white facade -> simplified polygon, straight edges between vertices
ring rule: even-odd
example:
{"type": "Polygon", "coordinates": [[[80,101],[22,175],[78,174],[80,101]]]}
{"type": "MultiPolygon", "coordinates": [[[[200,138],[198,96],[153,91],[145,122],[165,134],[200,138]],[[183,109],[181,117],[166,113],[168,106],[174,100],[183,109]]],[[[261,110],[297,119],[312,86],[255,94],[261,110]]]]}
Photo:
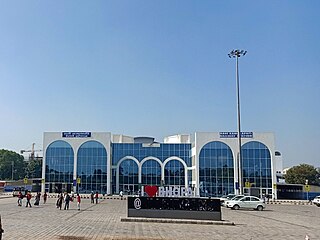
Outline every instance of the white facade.
{"type": "MultiPolygon", "coordinates": [[[[107,164],[108,182],[109,186],[107,186],[108,191],[110,190],[110,181],[111,183],[110,175],[111,177],[110,170],[111,150],[110,148],[111,144],[111,133],[107,132],[90,132],[91,137],[63,137],[63,132],[45,132],[43,139],[43,158],[42,175],[42,179],[45,179],[46,154],[46,151],[50,144],[56,141],[61,140],[66,142],[70,144],[73,150],[74,154],[74,164],[73,179],[77,179],[77,156],[78,150],[82,144],[88,141],[93,140],[101,143],[105,148],[107,152],[107,160],[106,158],[107,164]]],[[[46,184],[42,183],[41,191],[44,192],[45,190],[45,185],[46,184]]],[[[74,186],[74,192],[77,190],[74,186]]],[[[109,194],[111,192],[106,192],[109,194]]]]}
{"type": "MultiPolygon", "coordinates": [[[[135,143],[135,138],[129,136],[117,134],[112,135],[110,132],[88,132],[88,135],[67,135],[60,132],[45,132],[43,140],[43,158],[42,179],[43,177],[42,191],[45,192],[46,149],[54,142],[60,140],[67,142],[71,146],[74,153],[73,166],[73,180],[77,179],[77,165],[78,151],[82,144],[92,140],[101,143],[106,150],[107,154],[106,165],[107,163],[107,194],[111,193],[112,186],[111,188],[112,169],[116,169],[117,175],[116,179],[117,183],[117,190],[119,190],[119,167],[122,161],[129,158],[120,159],[114,167],[112,164],[112,143],[123,143],[128,144],[135,143]]],[[[234,163],[234,178],[235,182],[238,182],[237,160],[238,148],[238,139],[228,132],[196,132],[194,136],[185,134],[169,136],[164,139],[164,144],[191,144],[191,166],[187,166],[181,159],[179,160],[176,155],[174,157],[183,163],[186,170],[185,173],[185,179],[188,179],[187,172],[192,173],[191,184],[194,188],[198,197],[200,195],[199,188],[200,190],[199,167],[199,161],[200,153],[204,146],[211,142],[221,142],[225,144],[231,149],[234,163]]],[[[258,133],[254,132],[241,138],[242,145],[254,141],[264,144],[270,152],[272,175],[272,187],[276,183],[276,172],[282,164],[282,159],[276,158],[275,153],[275,141],[273,133],[258,133]]],[[[140,162],[134,156],[130,156],[131,160],[136,162],[139,168],[139,182],[141,182],[141,168],[144,162],[151,159],[158,161],[161,167],[161,179],[164,179],[164,166],[168,160],[161,162],[157,156],[148,156],[140,162]]],[[[152,147],[159,147],[161,143],[153,143],[152,147]]],[[[272,192],[276,198],[276,192],[272,188],[272,192]]],[[[76,186],[72,187],[76,192],[76,186]]],[[[150,147],[150,144],[148,143],[146,147],[150,147]]],[[[145,145],[142,142],[142,147],[145,145]]]]}
{"type": "MultiPolygon", "coordinates": [[[[206,144],[210,142],[217,141],[224,143],[230,147],[233,155],[235,172],[234,170],[234,177],[235,181],[238,181],[238,173],[236,170],[238,167],[237,160],[237,155],[239,151],[238,144],[238,139],[235,137],[221,137],[220,132],[195,132],[195,139],[194,146],[192,150],[192,157],[194,161],[194,168],[195,170],[199,169],[199,155],[201,150],[206,144]]],[[[275,162],[275,145],[274,134],[266,132],[260,133],[253,132],[252,137],[248,138],[241,138],[242,146],[247,143],[253,141],[257,141],[263,143],[270,151],[271,158],[272,178],[272,183],[275,184],[276,182],[276,170],[274,162],[275,162]]],[[[195,171],[193,182],[195,184],[197,191],[197,195],[199,195],[199,171],[195,171]]],[[[273,193],[276,195],[276,192],[273,193]]]]}

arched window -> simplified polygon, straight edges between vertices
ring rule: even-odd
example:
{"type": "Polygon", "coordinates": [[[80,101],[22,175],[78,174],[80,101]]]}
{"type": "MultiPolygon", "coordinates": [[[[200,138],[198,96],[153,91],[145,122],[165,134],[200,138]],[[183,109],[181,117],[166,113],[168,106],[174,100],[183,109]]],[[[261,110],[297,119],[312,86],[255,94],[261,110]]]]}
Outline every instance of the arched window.
{"type": "Polygon", "coordinates": [[[120,163],[119,167],[119,191],[123,191],[126,194],[134,194],[138,192],[139,188],[138,178],[139,174],[138,166],[136,162],[130,159],[125,160],[120,163]]]}
{"type": "Polygon", "coordinates": [[[201,150],[199,156],[199,180],[200,196],[208,197],[209,196],[220,196],[234,192],[234,164],[232,152],[229,146],[224,143],[218,141],[214,141],[206,144],[201,150]]]}
{"type": "Polygon", "coordinates": [[[242,178],[243,182],[250,182],[251,185],[255,187],[266,188],[272,188],[271,161],[271,157],[269,149],[262,143],[256,141],[252,141],[245,144],[241,147],[242,169],[242,178]]]}
{"type": "Polygon", "coordinates": [[[161,181],[161,167],[159,163],[155,160],[147,160],[147,161],[143,163],[141,170],[142,180],[142,184],[145,185],[160,185],[161,181]]]}
{"type": "Polygon", "coordinates": [[[46,150],[46,174],[45,179],[47,183],[57,183],[56,186],[57,189],[54,191],[61,191],[62,187],[61,183],[71,184],[73,180],[74,160],[74,153],[72,148],[69,143],[60,140],[54,142],[50,144],[46,150]]]}
{"type": "Polygon", "coordinates": [[[181,186],[185,186],[185,169],[183,164],[178,160],[170,160],[165,166],[164,171],[165,185],[172,185],[181,186]]]}
{"type": "Polygon", "coordinates": [[[90,193],[91,191],[95,192],[97,191],[100,193],[107,193],[107,152],[104,146],[100,143],[96,141],[88,141],[81,145],[78,151],[77,160],[77,178],[80,178],[80,183],[77,190],[81,193],[90,193]]]}

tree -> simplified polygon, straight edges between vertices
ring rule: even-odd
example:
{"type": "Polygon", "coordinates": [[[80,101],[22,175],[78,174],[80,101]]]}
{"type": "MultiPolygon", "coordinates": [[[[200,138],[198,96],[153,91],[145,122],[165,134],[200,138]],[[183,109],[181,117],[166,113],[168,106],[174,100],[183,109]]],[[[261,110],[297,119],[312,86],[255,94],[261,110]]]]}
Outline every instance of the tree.
{"type": "Polygon", "coordinates": [[[291,168],[286,172],[285,179],[287,183],[296,184],[305,184],[306,182],[306,180],[308,180],[308,184],[314,185],[318,185],[320,183],[319,181],[319,177],[320,173],[319,172],[314,166],[306,164],[300,164],[299,166],[295,166],[291,168]]]}
{"type": "Polygon", "coordinates": [[[25,175],[25,167],[26,165],[24,161],[24,157],[21,155],[15,152],[3,149],[1,149],[0,152],[0,180],[11,180],[13,175],[13,180],[22,179],[25,175]]]}

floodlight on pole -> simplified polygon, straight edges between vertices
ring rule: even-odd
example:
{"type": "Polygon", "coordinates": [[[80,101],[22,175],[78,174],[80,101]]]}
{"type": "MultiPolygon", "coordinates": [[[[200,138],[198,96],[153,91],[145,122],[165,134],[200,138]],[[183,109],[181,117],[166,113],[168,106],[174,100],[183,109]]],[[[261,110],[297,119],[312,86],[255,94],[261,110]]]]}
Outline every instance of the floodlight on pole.
{"type": "Polygon", "coordinates": [[[235,49],[237,50],[233,50],[228,54],[229,58],[236,58],[236,78],[237,98],[237,108],[238,128],[237,134],[238,140],[238,147],[237,162],[237,166],[236,166],[238,178],[237,180],[238,186],[236,186],[239,190],[239,194],[242,194],[242,184],[243,186],[242,180],[241,161],[241,132],[240,103],[240,98],[239,75],[238,58],[246,55],[247,51],[243,50],[235,49]]]}

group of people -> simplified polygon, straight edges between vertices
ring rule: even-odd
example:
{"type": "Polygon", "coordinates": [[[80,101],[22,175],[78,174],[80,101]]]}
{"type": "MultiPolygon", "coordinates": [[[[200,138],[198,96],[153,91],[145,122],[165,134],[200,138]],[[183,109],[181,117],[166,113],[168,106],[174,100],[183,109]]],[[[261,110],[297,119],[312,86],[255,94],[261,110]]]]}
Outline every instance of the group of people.
{"type": "Polygon", "coordinates": [[[91,203],[94,204],[94,200],[95,198],[95,203],[98,204],[99,194],[97,191],[94,195],[94,192],[92,191],[90,196],[91,198],[91,203]]]}
{"type": "MultiPolygon", "coordinates": [[[[18,196],[18,206],[22,206],[23,202],[23,198],[26,198],[26,207],[32,207],[31,202],[32,196],[30,192],[28,191],[24,194],[23,195],[21,191],[19,191],[18,196]]],[[[39,192],[36,193],[35,198],[34,205],[38,206],[40,203],[41,193],[39,192]]],[[[47,195],[46,191],[43,196],[44,204],[45,204],[47,200],[47,195]]]]}
{"type": "MultiPolygon", "coordinates": [[[[71,197],[66,191],[63,195],[62,193],[58,195],[58,198],[56,203],[56,207],[60,209],[61,211],[63,202],[64,202],[64,210],[68,210],[70,205],[70,200],[71,202],[75,199],[74,194],[73,192],[71,195],[71,197]]],[[[77,203],[77,209],[80,211],[81,196],[80,196],[78,192],[76,197],[77,203]]]]}
{"type": "MultiPolygon", "coordinates": [[[[70,196],[69,193],[65,192],[66,193],[62,193],[58,194],[57,200],[56,203],[56,207],[60,209],[61,210],[64,202],[64,210],[68,210],[70,206],[70,202],[73,202],[75,199],[77,203],[77,208],[80,212],[81,197],[78,192],[75,196],[72,192],[70,196]]],[[[18,206],[22,206],[22,202],[23,198],[26,198],[26,207],[32,207],[31,202],[32,197],[31,193],[28,191],[24,194],[21,193],[23,192],[19,192],[18,197],[18,206]]],[[[99,194],[97,191],[94,195],[94,192],[91,192],[91,203],[95,203],[98,204],[99,194]]],[[[41,197],[41,193],[39,191],[35,196],[35,198],[34,205],[39,206],[41,197]]],[[[47,200],[48,196],[49,195],[45,192],[43,195],[43,203],[45,204],[47,200]]]]}

